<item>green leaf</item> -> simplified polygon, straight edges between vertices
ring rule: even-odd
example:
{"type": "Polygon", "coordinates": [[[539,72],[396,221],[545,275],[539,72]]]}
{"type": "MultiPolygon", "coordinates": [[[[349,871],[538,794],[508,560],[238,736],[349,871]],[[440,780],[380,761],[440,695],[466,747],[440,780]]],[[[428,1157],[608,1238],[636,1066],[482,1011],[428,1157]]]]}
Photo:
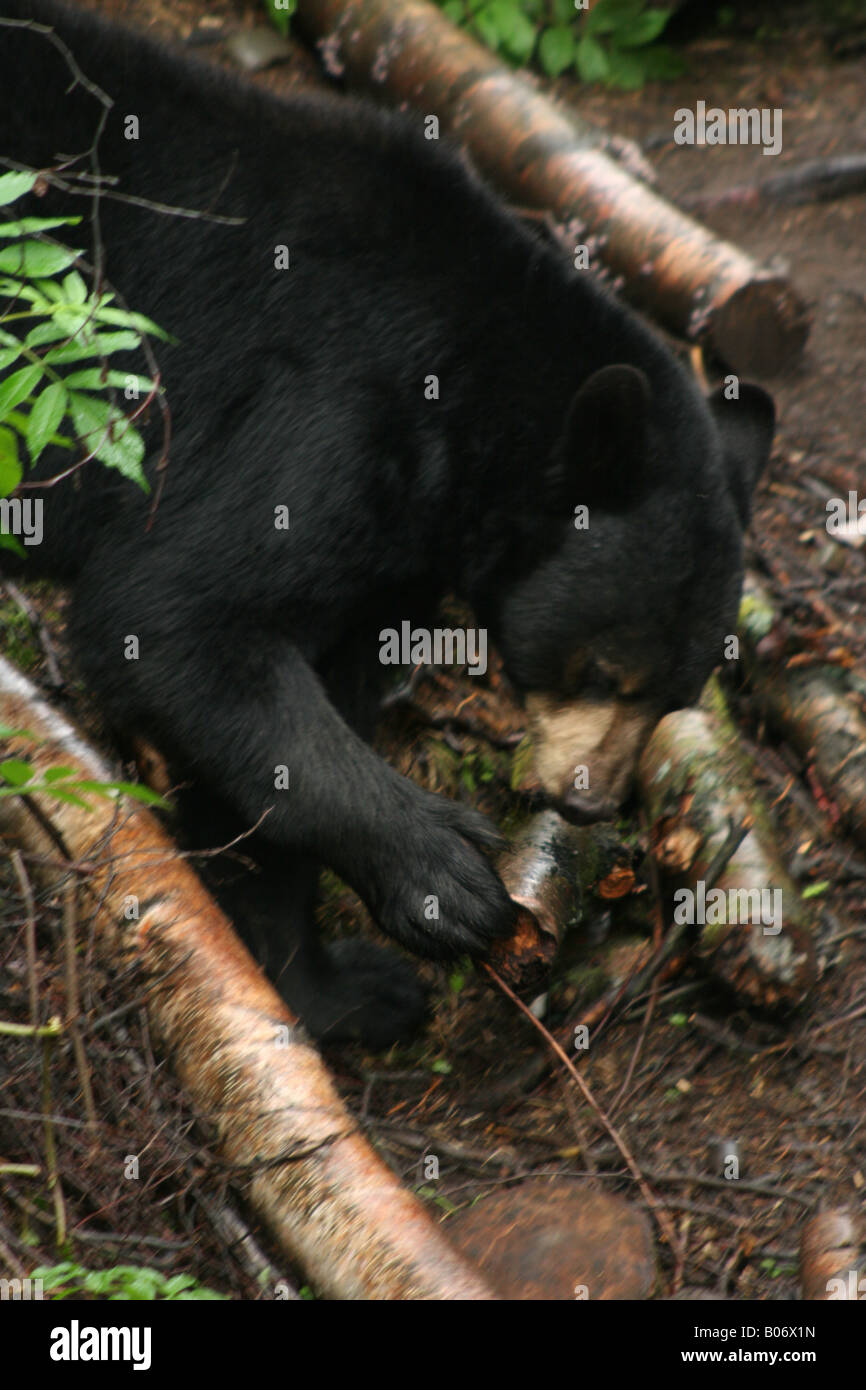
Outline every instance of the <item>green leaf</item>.
{"type": "Polygon", "coordinates": [[[288,36],[290,25],[290,18],[296,8],[296,0],[284,0],[278,5],[275,0],[265,0],[265,4],[273,24],[284,37],[288,36]]]}
{"type": "Polygon", "coordinates": [[[501,41],[500,22],[499,14],[495,4],[487,4],[475,15],[472,27],[484,43],[495,52],[499,49],[501,41]]]}
{"type": "Polygon", "coordinates": [[[20,369],[0,383],[0,421],[6,418],[15,407],[30,396],[34,388],[44,374],[41,364],[32,364],[20,369]]]}
{"type": "Polygon", "coordinates": [[[19,298],[25,294],[29,297],[41,297],[39,292],[32,286],[18,278],[3,276],[0,280],[0,295],[14,299],[19,298]]]}
{"type": "Polygon", "coordinates": [[[830,881],[819,881],[808,885],[802,889],[801,897],[805,900],[819,896],[825,893],[830,886],[830,881]]]}
{"type": "Polygon", "coordinates": [[[583,34],[609,34],[618,33],[640,16],[645,0],[599,0],[586,17],[583,27],[583,34]]]}
{"type": "Polygon", "coordinates": [[[19,341],[15,347],[11,346],[5,347],[0,351],[0,372],[5,372],[17,359],[22,354],[23,346],[19,341]]]}
{"type": "Polygon", "coordinates": [[[458,26],[462,24],[465,16],[463,0],[446,0],[442,7],[443,12],[450,21],[458,26]]]}
{"type": "Polygon", "coordinates": [[[552,8],[551,12],[555,25],[567,25],[572,26],[577,16],[577,11],[574,4],[574,0],[553,0],[552,8]]]}
{"type": "Polygon", "coordinates": [[[121,782],[107,784],[112,791],[129,796],[147,805],[157,806],[167,808],[169,803],[161,796],[150,788],[142,784],[121,782]]]}
{"type": "Polygon", "coordinates": [[[88,287],[83,278],[77,271],[73,270],[63,278],[62,287],[67,299],[71,304],[84,304],[88,296],[88,287]]]}
{"type": "Polygon", "coordinates": [[[587,83],[592,83],[604,81],[608,78],[609,66],[607,54],[603,46],[593,36],[584,36],[578,42],[576,54],[576,68],[581,80],[587,83]]]}
{"type": "Polygon", "coordinates": [[[46,795],[50,795],[52,798],[65,804],[71,804],[83,809],[89,810],[93,809],[90,803],[81,797],[68,790],[62,790],[56,786],[40,788],[46,795]]]}
{"type": "Polygon", "coordinates": [[[82,338],[49,350],[44,356],[44,362],[51,364],[66,363],[97,356],[106,358],[116,352],[135,349],[140,346],[140,336],[133,332],[117,332],[115,333],[94,333],[92,337],[86,340],[82,338]]]}
{"type": "Polygon", "coordinates": [[[7,497],[18,485],[21,480],[23,470],[19,460],[18,451],[18,437],[14,431],[4,426],[0,426],[0,497],[7,497]]]}
{"type": "Polygon", "coordinates": [[[52,782],[65,779],[76,776],[76,769],[63,766],[53,766],[44,771],[44,778],[45,782],[52,782]]]}
{"type": "Polygon", "coordinates": [[[6,549],[12,552],[20,558],[27,559],[27,552],[15,536],[0,531],[0,549],[6,549]]]}
{"type": "Polygon", "coordinates": [[[30,413],[27,432],[27,447],[32,463],[35,463],[57,429],[66,411],[67,405],[67,391],[64,382],[51,382],[40,394],[35,401],[30,413]]]}
{"type": "Polygon", "coordinates": [[[523,65],[528,62],[535,45],[537,29],[516,6],[509,5],[502,29],[502,44],[507,55],[516,64],[523,65]]]}
{"type": "Polygon", "coordinates": [[[7,784],[14,787],[20,787],[31,781],[34,776],[34,770],[28,762],[15,758],[11,758],[0,763],[0,775],[7,784]]]}
{"type": "Polygon", "coordinates": [[[9,204],[31,191],[37,182],[37,174],[26,172],[11,172],[0,176],[0,206],[9,204]]]}
{"type": "Polygon", "coordinates": [[[125,389],[131,377],[137,382],[139,391],[146,394],[153,389],[154,383],[148,378],[135,373],[129,373],[117,370],[104,371],[102,367],[83,369],[64,378],[67,388],[79,390],[101,391],[108,387],[125,389]]]}
{"type": "Polygon", "coordinates": [[[612,49],[609,55],[608,83],[626,90],[638,90],[644,85],[646,78],[646,65],[642,54],[612,49]]]}
{"type": "Polygon", "coordinates": [[[66,217],[44,218],[31,217],[0,224],[0,236],[18,237],[50,230],[63,225],[77,225],[82,221],[81,217],[66,217]]]}
{"type": "Polygon", "coordinates": [[[0,739],[7,740],[14,738],[26,738],[34,742],[40,742],[44,741],[27,728],[20,728],[3,724],[0,724],[0,739]]]}
{"type": "MultiPolygon", "coordinates": [[[[72,336],[67,330],[66,325],[61,321],[62,311],[54,309],[53,316],[49,319],[36,325],[28,334],[25,340],[27,346],[31,348],[44,345],[45,343],[72,336]]],[[[86,318],[84,311],[80,311],[82,315],[86,318]]]]}
{"type": "Polygon", "coordinates": [[[64,292],[61,284],[51,279],[44,278],[36,280],[36,284],[40,292],[53,304],[63,303],[64,299],[64,292]]]}
{"type": "Polygon", "coordinates": [[[69,409],[76,431],[88,452],[93,454],[102,462],[138,484],[146,491],[150,491],[140,464],[146,451],[142,438],[123,414],[108,401],[71,391],[69,395],[69,409]]]}
{"type": "Polygon", "coordinates": [[[114,1285],[114,1271],[87,1271],[81,1281],[83,1286],[87,1291],[97,1293],[108,1293],[114,1285]]]}
{"type": "Polygon", "coordinates": [[[35,241],[25,241],[0,249],[0,272],[39,278],[52,276],[69,267],[83,253],[79,250],[75,250],[54,244],[35,241]]]}
{"type": "Polygon", "coordinates": [[[543,69],[548,76],[556,78],[575,61],[576,43],[572,30],[564,26],[556,26],[545,30],[542,34],[539,43],[538,57],[543,69]]]}
{"type": "Polygon", "coordinates": [[[168,342],[176,342],[174,338],[145,315],[119,309],[98,307],[94,312],[93,318],[99,321],[133,329],[168,342]]]}
{"type": "Polygon", "coordinates": [[[640,47],[652,43],[662,33],[670,17],[671,10],[653,9],[644,12],[617,31],[615,38],[616,46],[622,48],[631,48],[640,47]]]}
{"type": "Polygon", "coordinates": [[[163,1288],[163,1297],[170,1298],[183,1291],[194,1287],[196,1283],[196,1279],[191,1275],[187,1274],[180,1274],[165,1280],[163,1288]]]}

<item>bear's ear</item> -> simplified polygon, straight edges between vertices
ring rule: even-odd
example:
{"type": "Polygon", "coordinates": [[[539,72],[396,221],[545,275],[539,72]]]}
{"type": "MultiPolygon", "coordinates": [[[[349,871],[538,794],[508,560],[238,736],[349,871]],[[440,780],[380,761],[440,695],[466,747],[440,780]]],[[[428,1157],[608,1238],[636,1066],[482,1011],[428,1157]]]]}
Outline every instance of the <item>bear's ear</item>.
{"type": "Polygon", "coordinates": [[[757,385],[745,384],[739,386],[738,399],[727,399],[721,387],[707,400],[719,431],[730,486],[744,527],[748,525],[753,491],[770,456],[775,424],[775,406],[771,396],[757,385]]]}
{"type": "Polygon", "coordinates": [[[582,501],[624,499],[630,482],[640,470],[645,454],[648,418],[651,396],[649,382],[642,371],[627,364],[615,364],[598,369],[579,388],[570,404],[555,455],[560,481],[579,481],[582,501]]]}

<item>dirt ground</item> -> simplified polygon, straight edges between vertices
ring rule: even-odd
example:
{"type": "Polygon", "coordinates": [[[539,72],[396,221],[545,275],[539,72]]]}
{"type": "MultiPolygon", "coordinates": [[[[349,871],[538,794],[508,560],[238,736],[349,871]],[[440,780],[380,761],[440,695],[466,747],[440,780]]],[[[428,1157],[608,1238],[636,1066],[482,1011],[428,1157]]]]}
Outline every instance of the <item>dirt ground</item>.
{"type": "MultiPolygon", "coordinates": [[[[656,1298],[690,1287],[720,1298],[799,1298],[799,1230],[812,1209],[841,1205],[863,1213],[866,1190],[866,926],[866,850],[839,832],[832,803],[804,760],[770,733],[754,693],[731,684],[727,691],[787,865],[800,889],[813,889],[821,977],[806,1008],[782,1018],[744,1011],[688,962],[676,979],[604,1019],[579,1067],[598,1104],[626,1138],[657,1205],[673,1222],[678,1249],[657,1238],[656,1298]],[[743,1181],[720,1179],[710,1154],[717,1140],[737,1141],[743,1181]]],[[[749,557],[806,649],[866,676],[866,549],[838,544],[825,532],[825,500],[866,486],[866,260],[863,255],[866,194],[800,206],[707,201],[696,216],[761,260],[783,259],[813,314],[809,345],[797,367],[770,382],[781,418],[773,460],[759,490],[749,557]]],[[[343,1095],[385,1161],[449,1224],[479,1199],[532,1176],[593,1185],[642,1207],[644,1198],[600,1123],[525,1018],[468,966],[448,973],[424,966],[437,991],[434,1020],[421,1043],[376,1058],[348,1048],[327,1056],[343,1095]],[[425,1177],[428,1156],[439,1158],[439,1179],[425,1177]]],[[[292,1275],[247,1210],[233,1178],[212,1156],[182,1096],[152,1049],[136,981],[108,982],[89,957],[81,1012],[99,1125],[86,1128],[73,1058],[58,1050],[52,1064],[53,1101],[69,1231],[66,1257],[90,1268],[135,1264],[194,1275],[203,1284],[235,1298],[267,1297],[274,1272],[292,1275]],[[142,1181],[132,1185],[119,1176],[117,1155],[141,1151],[145,1133],[149,1161],[142,1181]],[[242,1255],[236,1239],[245,1222],[258,1244],[260,1259],[242,1255]]],[[[681,21],[689,75],[628,95],[558,83],[558,91],[602,125],[639,142],[674,203],[751,184],[807,159],[866,150],[866,19],[858,22],[852,6],[747,6],[725,37],[681,21]],[[671,138],[674,111],[701,98],[720,107],[766,105],[784,109],[784,149],[774,160],[753,147],[677,148],[671,138]]],[[[509,829],[537,803],[530,778],[514,763],[521,718],[494,675],[486,689],[452,672],[432,674],[381,735],[389,756],[427,785],[476,802],[509,829]]],[[[547,1025],[559,1034],[630,968],[653,922],[644,830],[634,817],[609,830],[606,853],[635,874],[632,892],[612,901],[590,881],[580,927],[567,944],[550,992],[547,1025]]],[[[88,1],[226,60],[219,36],[259,21],[258,7],[240,0],[88,1]]],[[[37,1060],[20,1044],[0,1067],[0,1159],[40,1165],[44,1158],[37,1060]]],[[[0,1263],[20,1272],[56,1261],[54,1214],[34,1183],[15,1175],[0,1196],[0,1263]]],[[[0,972],[0,1017],[27,1018],[24,915],[14,876],[7,864],[0,972]]],[[[60,904],[40,906],[38,982],[44,1014],[63,1013],[66,988],[60,963],[60,904]]],[[[42,650],[12,602],[1,609],[4,649],[44,677],[42,650]]],[[[348,890],[328,879],[322,911],[328,928],[366,932],[363,912],[348,890]]],[[[296,45],[291,61],[256,77],[277,90],[320,79],[312,56],[296,45]]],[[[39,589],[35,598],[62,652],[62,598],[39,589]]],[[[94,715],[73,685],[56,698],[98,732],[94,715]]]]}

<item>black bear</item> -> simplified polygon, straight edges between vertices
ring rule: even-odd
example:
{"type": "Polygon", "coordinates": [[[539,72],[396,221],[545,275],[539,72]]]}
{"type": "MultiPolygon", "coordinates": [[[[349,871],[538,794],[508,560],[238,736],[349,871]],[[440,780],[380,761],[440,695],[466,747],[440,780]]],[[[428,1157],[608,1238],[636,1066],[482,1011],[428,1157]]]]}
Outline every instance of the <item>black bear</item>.
{"type": "MultiPolygon", "coordinates": [[[[625,795],[641,743],[662,713],[695,700],[735,626],[750,496],[772,442],[773,404],[757,387],[705,401],[678,360],[636,315],[526,230],[452,150],[424,138],[422,116],[389,114],[362,103],[300,95],[284,102],[55,0],[0,0],[0,15],[54,26],[86,77],[114,99],[97,147],[106,276],[128,302],[176,336],[158,355],[173,425],[170,465],[150,527],[151,498],[95,463],[46,492],[40,566],[74,585],[71,632],[83,676],[117,725],[150,739],[198,792],[196,810],[227,837],[257,828],[245,847],[260,866],[244,890],[269,924],[261,950],[269,972],[315,1036],[381,1045],[410,1032],[424,1012],[424,993],[406,961],[361,942],[324,946],[313,932],[318,867],[328,865],[358,892],[384,933],[429,959],[483,951],[512,925],[512,906],[485,852],[498,838],[483,816],[405,781],[368,746],[382,689],[381,634],[406,622],[429,627],[441,596],[454,591],[471,604],[526,704],[544,787],[565,813],[580,820],[608,816],[625,795]],[[576,789],[575,766],[588,768],[589,786],[576,789]]],[[[51,170],[43,198],[18,204],[28,212],[71,211],[57,183],[90,164],[102,107],[44,32],[0,25],[0,152],[7,166],[51,170]]],[[[58,456],[39,461],[43,476],[59,472],[58,456]]]]}

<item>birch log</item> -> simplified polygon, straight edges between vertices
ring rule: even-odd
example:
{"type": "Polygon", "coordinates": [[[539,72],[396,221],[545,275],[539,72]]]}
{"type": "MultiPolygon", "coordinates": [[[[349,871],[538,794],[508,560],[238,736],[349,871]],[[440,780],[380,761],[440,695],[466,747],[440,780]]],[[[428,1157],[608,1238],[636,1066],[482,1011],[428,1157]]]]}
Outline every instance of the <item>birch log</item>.
{"type": "MultiPolygon", "coordinates": [[[[42,823],[18,796],[0,799],[0,827],[6,840],[58,862],[57,836],[70,860],[80,866],[101,952],[108,965],[139,961],[148,979],[148,1014],[179,1078],[201,1116],[213,1126],[222,1158],[239,1169],[249,1203],[319,1294],[338,1299],[413,1300],[479,1300],[493,1297],[478,1273],[453,1250],[419,1204],[373,1153],[344,1107],[317,1052],[153,815],[135,806],[94,797],[92,811],[35,796],[42,823]],[[55,841],[44,834],[49,822],[55,841]]],[[[60,762],[84,778],[107,780],[113,775],[65,719],[42,702],[31,683],[0,658],[0,723],[34,733],[42,742],[11,740],[12,750],[40,771],[60,762]]]]}
{"type": "Polygon", "coordinates": [[[437,117],[442,127],[466,146],[478,168],[516,205],[548,211],[572,243],[592,244],[605,268],[624,281],[629,295],[679,335],[712,346],[738,373],[774,374],[799,355],[809,334],[806,308],[785,274],[761,267],[731,243],[724,242],[631,175],[588,138],[584,124],[513,71],[426,0],[298,0],[298,27],[317,42],[327,72],[384,93],[392,103],[437,117]]]}
{"type": "Polygon", "coordinates": [[[642,757],[638,772],[639,787],[651,825],[651,847],[667,896],[667,908],[675,923],[694,923],[698,952],[714,975],[749,1004],[767,1008],[798,1005],[804,1001],[815,978],[815,956],[810,917],[797,889],[780,861],[766,817],[743,758],[715,678],[709,682],[699,707],[670,714],[657,726],[642,757]],[[722,845],[744,821],[751,826],[726,863],[709,873],[722,845]],[[687,911],[690,903],[695,916],[676,915],[687,911]]]}

